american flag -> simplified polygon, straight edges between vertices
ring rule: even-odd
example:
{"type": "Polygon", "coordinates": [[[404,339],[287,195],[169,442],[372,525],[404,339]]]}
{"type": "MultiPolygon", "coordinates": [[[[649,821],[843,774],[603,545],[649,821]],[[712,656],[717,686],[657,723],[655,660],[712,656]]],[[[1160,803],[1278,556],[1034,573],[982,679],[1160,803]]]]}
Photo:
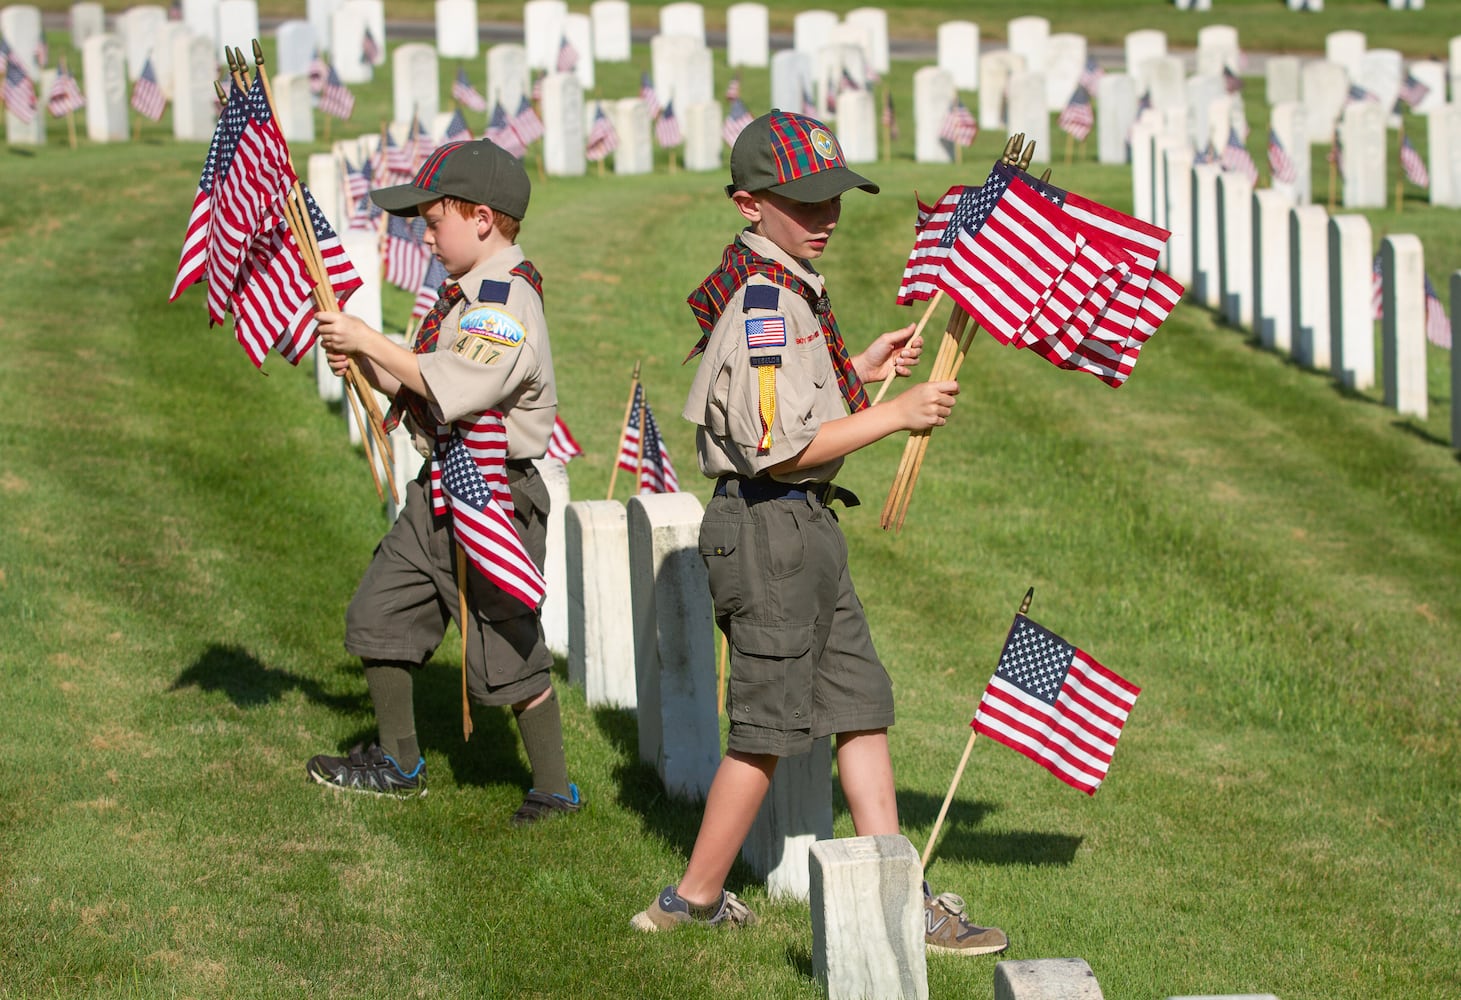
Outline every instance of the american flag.
{"type": "Polygon", "coordinates": [[[21,122],[30,123],[34,118],[37,101],[34,85],[16,59],[9,59],[5,72],[5,81],[3,91],[5,105],[21,122]]]}
{"type": "Polygon", "coordinates": [[[215,129],[202,171],[187,225],[179,264],[169,301],[175,300],[180,293],[202,277],[206,266],[208,238],[213,210],[214,189],[229,169],[237,149],[239,140],[248,122],[247,98],[237,91],[231,91],[215,129]]]}
{"type": "Polygon", "coordinates": [[[361,59],[362,63],[374,66],[380,62],[382,55],[380,46],[374,37],[369,27],[365,27],[361,43],[361,59]]]}
{"type": "Polygon", "coordinates": [[[1439,297],[1437,292],[1428,275],[1424,277],[1426,317],[1426,331],[1428,340],[1437,346],[1449,350],[1452,346],[1451,325],[1444,306],[1439,297]]]}
{"type": "MultiPolygon", "coordinates": [[[[330,286],[338,303],[344,303],[363,282],[332,228],[307,187],[300,186],[330,286]]],[[[314,345],[317,328],[315,320],[317,310],[310,290],[314,283],[310,282],[294,305],[293,312],[283,327],[283,335],[277,338],[275,348],[292,364],[297,364],[314,345]]],[[[274,322],[284,317],[282,308],[274,322]]]]}
{"type": "Polygon", "coordinates": [[[322,56],[320,50],[316,48],[313,52],[312,57],[307,69],[307,76],[311,93],[318,95],[322,93],[330,71],[330,66],[322,56]]]}
{"type": "Polygon", "coordinates": [[[494,109],[483,137],[519,159],[525,154],[526,147],[524,142],[500,102],[494,105],[494,109]]]}
{"type": "Polygon", "coordinates": [[[418,118],[414,122],[414,131],[407,143],[413,155],[411,171],[413,175],[417,166],[430,157],[438,145],[423,121],[418,118]]]}
{"type": "Polygon", "coordinates": [[[75,78],[66,67],[63,60],[55,78],[47,101],[50,114],[54,117],[61,117],[81,109],[85,104],[84,97],[75,78]]]}
{"type": "Polygon", "coordinates": [[[545,457],[557,460],[565,464],[575,457],[583,454],[582,448],[570,432],[568,427],[560,415],[555,417],[555,423],[545,451],[545,457]]]}
{"type": "Polygon", "coordinates": [[[1087,138],[1094,124],[1094,117],[1090,95],[1085,88],[1078,86],[1058,118],[1058,126],[1077,141],[1082,142],[1087,138]]]}
{"type": "Polygon", "coordinates": [[[0,34],[0,72],[4,72],[8,70],[11,54],[11,49],[6,39],[0,34]]]}
{"type": "Polygon", "coordinates": [[[887,131],[890,140],[896,140],[899,135],[891,87],[884,94],[884,99],[881,114],[881,123],[887,131]]]}
{"type": "Polygon", "coordinates": [[[367,166],[363,164],[358,168],[346,158],[343,162],[345,181],[345,191],[348,204],[353,204],[368,196],[371,188],[367,166]]]}
{"type": "Polygon", "coordinates": [[[1372,318],[1376,321],[1383,321],[1383,306],[1384,274],[1381,254],[1377,253],[1372,264],[1372,318]]]}
{"type": "Polygon", "coordinates": [[[352,116],[355,99],[352,92],[342,82],[335,68],[331,64],[327,69],[325,82],[320,93],[319,106],[321,111],[340,120],[347,120],[352,116]]]}
{"type": "Polygon", "coordinates": [[[1221,155],[1220,162],[1224,170],[1241,174],[1247,177],[1250,183],[1256,183],[1258,176],[1258,169],[1246,147],[1239,137],[1236,128],[1231,128],[1228,140],[1221,155]]]}
{"type": "Polygon", "coordinates": [[[1398,91],[1398,99],[1408,105],[1414,110],[1426,97],[1430,91],[1430,87],[1408,72],[1398,91]]]}
{"type": "Polygon", "coordinates": [[[641,72],[640,98],[646,106],[647,114],[652,121],[661,113],[662,106],[659,100],[649,72],[641,72]]]}
{"type": "Polygon", "coordinates": [[[639,470],[639,487],[641,493],[668,493],[678,491],[678,480],[652,411],[646,402],[643,415],[645,430],[642,460],[639,470]]]}
{"type": "Polygon", "coordinates": [[[947,228],[956,215],[962,220],[966,216],[958,211],[961,202],[967,197],[971,203],[978,195],[978,188],[957,185],[952,187],[931,207],[918,202],[915,226],[915,241],[900,282],[897,304],[902,305],[931,298],[938,290],[937,277],[942,268],[949,246],[942,241],[947,228]]]}
{"type": "Polygon", "coordinates": [[[817,117],[818,111],[814,99],[804,85],[802,91],[802,115],[809,117],[817,117]]]}
{"type": "Polygon", "coordinates": [[[298,180],[290,163],[288,147],[274,119],[261,77],[256,77],[245,96],[247,119],[237,144],[230,168],[215,185],[211,220],[208,228],[206,255],[207,302],[212,323],[222,324],[229,310],[229,300],[254,239],[275,229],[283,199],[298,180]]]}
{"type": "Polygon", "coordinates": [[[564,34],[561,38],[557,58],[556,67],[558,72],[565,73],[574,71],[580,55],[564,34]]]}
{"type": "Polygon", "coordinates": [[[454,142],[469,141],[474,137],[460,109],[456,108],[446,126],[442,144],[454,142]]]}
{"type": "Polygon", "coordinates": [[[672,148],[681,145],[684,140],[682,130],[673,109],[673,99],[664,106],[655,124],[655,135],[658,145],[662,148],[672,148]]]}
{"type": "Polygon", "coordinates": [[[36,64],[38,68],[43,69],[47,66],[49,59],[49,51],[47,42],[43,34],[37,38],[33,54],[36,64]]]}
{"type": "Polygon", "coordinates": [[[754,120],[751,114],[743,102],[739,99],[733,100],[723,123],[722,132],[723,139],[727,145],[733,146],[741,131],[754,120]]]}
{"type": "Polygon", "coordinates": [[[1268,158],[1270,170],[1274,180],[1282,183],[1291,184],[1297,182],[1297,171],[1292,159],[1284,148],[1275,129],[1270,127],[1268,137],[1268,158]]]}
{"type": "Polygon", "coordinates": [[[432,257],[417,293],[411,315],[412,320],[418,320],[426,316],[440,296],[440,290],[449,278],[444,265],[434,257],[432,257]]]}
{"type": "Polygon", "coordinates": [[[587,136],[585,154],[588,160],[595,162],[602,161],[618,147],[618,137],[612,123],[603,110],[602,101],[596,105],[595,114],[587,136]]]}
{"type": "Polygon", "coordinates": [[[459,68],[452,86],[452,96],[455,101],[466,109],[478,112],[486,111],[486,99],[471,83],[464,68],[459,68]]]}
{"type": "Polygon", "coordinates": [[[431,255],[422,240],[426,225],[420,217],[408,218],[390,215],[387,222],[383,260],[385,280],[397,287],[414,294],[422,285],[431,260],[431,255]]]}
{"type": "Polygon", "coordinates": [[[1346,99],[1346,103],[1356,103],[1368,101],[1378,101],[1378,96],[1357,84],[1352,84],[1349,88],[1346,99]]]}
{"type": "Polygon", "coordinates": [[[1404,175],[1409,182],[1421,188],[1429,188],[1429,177],[1427,169],[1419,153],[1408,137],[1402,133],[1399,152],[1399,159],[1404,175]]]}
{"type": "Polygon", "coordinates": [[[542,122],[529,99],[525,96],[520,99],[519,107],[512,120],[512,125],[525,147],[543,137],[544,127],[542,122]]]}
{"type": "Polygon", "coordinates": [[[644,392],[642,383],[636,381],[628,416],[620,443],[616,463],[618,468],[629,472],[638,473],[640,465],[640,446],[642,419],[642,414],[645,404],[644,392]]]}
{"type": "Polygon", "coordinates": [[[1099,84],[1105,73],[1104,69],[1100,66],[1094,57],[1088,57],[1085,66],[1078,79],[1078,85],[1085,88],[1088,93],[1094,94],[1098,91],[1099,84]]]}
{"type": "Polygon", "coordinates": [[[381,187],[398,182],[408,182],[414,178],[414,144],[408,140],[405,144],[398,144],[388,128],[385,132],[385,151],[380,161],[381,173],[376,186],[381,187]]]}
{"type": "Polygon", "coordinates": [[[1118,739],[1141,689],[1098,663],[1091,656],[1022,615],[1017,615],[1001,652],[999,664],[984,693],[970,726],[1037,762],[1070,786],[1093,795],[1107,774],[1118,739]]]}
{"type": "Polygon", "coordinates": [[[166,103],[166,99],[159,85],[150,55],[146,60],[133,88],[130,101],[131,107],[152,121],[158,121],[162,117],[166,103]]]}
{"type": "Polygon", "coordinates": [[[1073,226],[1061,218],[1061,211],[1004,164],[997,164],[973,199],[962,200],[942,239],[948,253],[937,281],[940,287],[1002,345],[1016,341],[1057,280],[1074,264],[1078,250],[1073,226]]]}
{"type": "Polygon", "coordinates": [[[1244,86],[1244,82],[1241,76],[1225,65],[1223,71],[1223,79],[1226,92],[1230,94],[1238,93],[1242,91],[1244,86]]]}
{"type": "Polygon", "coordinates": [[[942,120],[939,134],[940,138],[958,147],[969,147],[977,136],[978,128],[975,118],[961,100],[956,99],[942,120]]]}
{"type": "Polygon", "coordinates": [[[741,83],[739,73],[735,73],[731,78],[727,85],[725,92],[725,99],[728,103],[741,99],[741,83]]]}
{"type": "Polygon", "coordinates": [[[491,582],[530,608],[537,608],[546,593],[546,583],[523,544],[512,520],[510,491],[506,482],[507,435],[500,414],[488,411],[472,430],[473,449],[461,437],[455,437],[441,460],[441,487],[450,507],[455,540],[463,548],[471,565],[491,582]]]}

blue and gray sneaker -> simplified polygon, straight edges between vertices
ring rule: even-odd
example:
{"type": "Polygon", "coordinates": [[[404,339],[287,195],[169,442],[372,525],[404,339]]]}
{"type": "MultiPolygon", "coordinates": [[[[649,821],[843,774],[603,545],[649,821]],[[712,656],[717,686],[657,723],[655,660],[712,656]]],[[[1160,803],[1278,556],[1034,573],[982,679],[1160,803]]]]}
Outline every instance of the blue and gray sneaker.
{"type": "Polygon", "coordinates": [[[522,826],[529,825],[558,814],[575,813],[582,808],[583,802],[576,784],[569,783],[569,796],[559,794],[542,792],[535,789],[529,790],[523,802],[511,818],[510,823],[514,826],[522,826]]]}
{"type": "Polygon", "coordinates": [[[378,744],[373,743],[367,747],[359,743],[344,757],[317,755],[307,762],[307,776],[315,782],[335,789],[403,798],[425,796],[427,792],[425,764],[424,758],[420,758],[409,772],[403,770],[394,758],[384,752],[378,744]]]}
{"type": "Polygon", "coordinates": [[[631,918],[631,928],[651,933],[694,924],[721,927],[740,927],[754,925],[757,921],[755,914],[732,892],[723,889],[717,903],[704,907],[693,907],[679,895],[675,886],[666,886],[649,907],[631,918]]]}

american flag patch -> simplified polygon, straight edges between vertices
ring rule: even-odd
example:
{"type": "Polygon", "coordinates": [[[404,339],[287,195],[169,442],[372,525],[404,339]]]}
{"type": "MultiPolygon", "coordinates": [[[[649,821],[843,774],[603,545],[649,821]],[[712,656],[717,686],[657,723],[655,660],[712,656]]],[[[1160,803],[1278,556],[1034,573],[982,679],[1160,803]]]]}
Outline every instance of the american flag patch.
{"type": "Polygon", "coordinates": [[[773,347],[786,346],[786,324],[783,316],[752,319],[745,320],[747,348],[773,347]]]}

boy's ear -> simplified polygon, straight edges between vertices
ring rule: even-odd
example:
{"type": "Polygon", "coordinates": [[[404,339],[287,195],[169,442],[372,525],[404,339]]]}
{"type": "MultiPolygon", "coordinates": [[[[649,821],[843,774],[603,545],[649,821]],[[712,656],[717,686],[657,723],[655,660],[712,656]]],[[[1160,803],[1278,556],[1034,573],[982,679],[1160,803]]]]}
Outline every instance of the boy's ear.
{"type": "Polygon", "coordinates": [[[731,199],[746,220],[754,224],[761,220],[760,202],[754,194],[742,190],[738,190],[731,194],[731,199]]]}
{"type": "Polygon", "coordinates": [[[495,214],[489,206],[478,204],[474,210],[475,220],[479,226],[480,236],[485,239],[495,227],[495,214]]]}

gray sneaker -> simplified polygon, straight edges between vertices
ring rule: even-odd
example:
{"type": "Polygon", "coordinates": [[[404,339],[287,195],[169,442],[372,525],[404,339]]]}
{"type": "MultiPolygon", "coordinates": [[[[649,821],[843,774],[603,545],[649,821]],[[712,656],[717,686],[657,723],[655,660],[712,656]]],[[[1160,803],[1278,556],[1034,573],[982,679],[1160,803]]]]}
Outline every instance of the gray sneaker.
{"type": "Polygon", "coordinates": [[[375,742],[367,746],[356,744],[345,757],[317,755],[307,762],[307,775],[312,781],[335,789],[400,798],[425,796],[427,791],[424,758],[419,758],[411,770],[407,772],[375,742]]]}
{"type": "Polygon", "coordinates": [[[974,926],[964,916],[965,904],[962,898],[952,893],[944,893],[933,897],[926,881],[923,886],[925,902],[925,933],[926,951],[960,955],[979,955],[999,953],[1007,950],[1009,942],[1006,934],[999,928],[974,926]]]}
{"type": "Polygon", "coordinates": [[[635,915],[631,920],[631,925],[634,929],[646,932],[655,932],[692,924],[735,927],[748,926],[756,923],[756,916],[733,892],[722,890],[721,898],[713,913],[708,916],[697,916],[692,914],[690,904],[678,895],[675,886],[667,886],[647,909],[635,915]]]}

